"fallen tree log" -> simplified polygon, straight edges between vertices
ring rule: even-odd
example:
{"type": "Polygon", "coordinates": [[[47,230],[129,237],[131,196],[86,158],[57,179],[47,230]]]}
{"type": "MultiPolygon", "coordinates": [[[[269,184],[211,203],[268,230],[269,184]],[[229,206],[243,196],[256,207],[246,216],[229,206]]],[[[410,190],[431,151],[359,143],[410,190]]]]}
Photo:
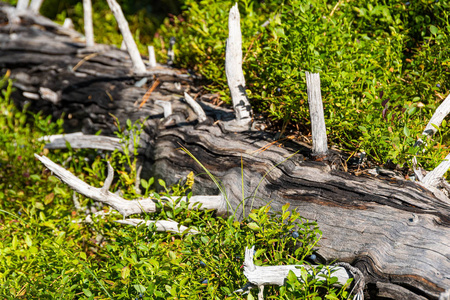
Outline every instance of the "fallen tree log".
{"type": "MultiPolygon", "coordinates": [[[[144,163],[142,177],[156,176],[173,184],[193,170],[197,175],[205,171],[180,146],[186,147],[209,171],[220,179],[229,202],[238,215],[243,213],[242,203],[247,211],[271,201],[274,210],[280,210],[282,205],[288,202],[306,218],[317,221],[324,235],[317,253],[323,264],[336,260],[351,263],[363,272],[366,284],[365,299],[389,298],[396,299],[437,299],[442,292],[450,287],[450,202],[437,198],[425,187],[398,177],[376,176],[364,171],[358,176],[341,170],[341,153],[331,153],[324,161],[314,161],[310,146],[294,140],[274,141],[274,133],[251,130],[236,133],[229,130],[226,122],[235,118],[232,110],[213,105],[206,94],[199,103],[210,121],[198,123],[194,112],[183,99],[184,92],[197,93],[196,78],[179,70],[161,66],[153,68],[145,74],[134,75],[128,54],[114,47],[100,45],[94,49],[86,47],[79,34],[26,11],[14,15],[22,21],[14,24],[9,21],[7,6],[0,6],[0,72],[4,75],[10,69],[16,90],[13,96],[18,105],[32,104],[30,108],[57,117],[64,115],[66,131],[75,132],[94,133],[101,129],[103,135],[112,135],[116,125],[112,113],[123,125],[126,120],[146,119],[139,152],[144,163]],[[156,80],[161,82],[148,96],[148,101],[140,108],[134,103],[139,103],[156,80]],[[172,114],[164,118],[164,110],[156,101],[170,102],[172,114]],[[241,158],[244,164],[243,181],[241,177],[241,158]]],[[[194,194],[219,195],[219,190],[206,175],[198,175],[194,187],[194,194]]]]}

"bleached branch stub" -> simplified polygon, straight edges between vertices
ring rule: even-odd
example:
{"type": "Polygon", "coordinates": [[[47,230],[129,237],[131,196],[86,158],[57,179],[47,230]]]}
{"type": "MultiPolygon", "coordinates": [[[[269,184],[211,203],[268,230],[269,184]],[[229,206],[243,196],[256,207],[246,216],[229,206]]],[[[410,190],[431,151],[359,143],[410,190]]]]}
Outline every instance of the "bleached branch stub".
{"type": "Polygon", "coordinates": [[[327,138],[323,107],[320,85],[320,77],[319,73],[313,73],[305,72],[306,76],[307,90],[309,107],[311,123],[312,137],[312,149],[313,155],[319,156],[326,155],[328,151],[327,142],[327,138]]]}
{"type": "Polygon", "coordinates": [[[185,92],[184,95],[186,101],[191,107],[194,111],[196,113],[197,117],[199,123],[205,122],[207,119],[206,115],[200,104],[195,101],[189,94],[185,92]]]}
{"type": "Polygon", "coordinates": [[[242,40],[240,22],[240,17],[237,2],[230,10],[228,23],[229,29],[229,35],[227,40],[226,49],[225,67],[226,71],[227,80],[230,91],[234,109],[236,114],[236,118],[238,122],[247,123],[251,122],[251,107],[248,100],[245,89],[246,84],[242,69],[242,40]]]}
{"type": "MultiPolygon", "coordinates": [[[[314,275],[314,266],[308,265],[291,265],[269,266],[255,266],[253,260],[254,246],[251,248],[246,248],[245,252],[244,267],[244,274],[250,283],[257,286],[270,285],[276,285],[281,286],[285,284],[285,282],[290,270],[298,277],[300,277],[302,269],[307,271],[310,275],[314,275]]],[[[338,279],[337,283],[341,285],[345,285],[350,277],[345,268],[336,266],[332,266],[329,268],[322,268],[316,275],[322,274],[323,275],[337,277],[338,279]]]]}
{"type": "Polygon", "coordinates": [[[107,0],[108,4],[116,19],[127,48],[127,50],[131,58],[133,65],[134,72],[139,74],[143,74],[147,71],[145,65],[143,62],[137,47],[130,30],[122,10],[120,6],[116,0],[107,0]]]}
{"type": "Polygon", "coordinates": [[[86,47],[92,47],[95,45],[94,38],[93,26],[92,15],[92,5],[91,0],[83,0],[83,4],[84,22],[84,26],[86,43],[86,47]]]}
{"type": "Polygon", "coordinates": [[[169,231],[170,232],[178,233],[179,234],[183,233],[192,234],[198,234],[199,232],[193,229],[191,229],[176,222],[171,220],[156,220],[158,221],[150,220],[134,219],[130,219],[120,220],[116,220],[115,222],[128,225],[135,226],[139,226],[144,224],[147,226],[154,224],[156,228],[156,231],[165,232],[169,231]]]}

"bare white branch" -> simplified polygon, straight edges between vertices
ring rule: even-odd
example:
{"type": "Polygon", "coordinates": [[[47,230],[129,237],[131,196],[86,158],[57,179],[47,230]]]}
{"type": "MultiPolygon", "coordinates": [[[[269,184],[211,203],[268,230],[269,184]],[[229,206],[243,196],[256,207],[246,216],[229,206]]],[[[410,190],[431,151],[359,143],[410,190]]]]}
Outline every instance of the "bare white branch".
{"type": "Polygon", "coordinates": [[[21,11],[25,10],[27,9],[29,4],[29,0],[18,0],[18,1],[16,5],[16,10],[21,11]]]}
{"type": "Polygon", "coordinates": [[[197,115],[197,118],[199,123],[205,122],[207,119],[206,115],[200,104],[195,101],[186,91],[184,94],[184,96],[186,101],[191,107],[197,115]]]}
{"type": "Polygon", "coordinates": [[[226,71],[227,80],[230,91],[234,109],[236,114],[236,118],[238,122],[249,123],[251,120],[251,107],[246,94],[245,86],[246,84],[242,69],[242,40],[240,22],[240,16],[237,3],[230,9],[228,24],[229,28],[229,35],[227,40],[226,49],[225,67],[226,71]]]}
{"type": "Polygon", "coordinates": [[[72,20],[69,18],[65,18],[63,25],[63,28],[70,29],[74,29],[74,25],[72,20]]]}
{"type": "Polygon", "coordinates": [[[148,46],[149,58],[149,64],[150,68],[153,68],[157,66],[156,61],[155,53],[154,48],[153,46],[148,46]]]}
{"type": "Polygon", "coordinates": [[[124,40],[123,39],[120,47],[120,50],[126,51],[127,49],[126,45],[124,40]]]}
{"type": "Polygon", "coordinates": [[[46,157],[35,154],[36,159],[37,158],[63,182],[67,184],[73,190],[87,197],[110,206],[118,211],[122,215],[126,217],[133,214],[138,214],[146,212],[149,213],[156,211],[156,206],[153,200],[149,199],[135,200],[126,200],[119,196],[108,191],[107,190],[104,194],[101,188],[96,188],[84,182],[62,167],[56,164],[46,157]]]}
{"type": "Polygon", "coordinates": [[[101,193],[105,195],[107,195],[107,193],[109,190],[114,178],[114,170],[108,160],[107,165],[108,172],[107,174],[107,178],[106,178],[103,186],[101,189],[101,193]]]}
{"type": "Polygon", "coordinates": [[[86,47],[92,47],[95,45],[94,38],[93,24],[92,17],[92,7],[91,0],[83,0],[83,4],[84,22],[84,26],[86,43],[86,47]]]}
{"type": "Polygon", "coordinates": [[[428,136],[432,136],[436,133],[437,129],[434,126],[439,127],[441,124],[443,120],[450,112],[450,93],[446,98],[436,110],[435,112],[429,121],[422,134],[428,136]]]}
{"type": "Polygon", "coordinates": [[[67,148],[67,143],[69,143],[72,149],[87,149],[85,148],[94,149],[112,151],[117,150],[122,151],[122,147],[120,139],[106,136],[88,135],[78,132],[79,133],[66,134],[62,135],[46,136],[39,139],[45,140],[51,142],[45,146],[48,149],[63,149],[67,148]]]}
{"type": "Polygon", "coordinates": [[[40,137],[38,140],[39,141],[44,141],[52,143],[53,142],[56,140],[66,138],[70,139],[72,137],[77,137],[85,135],[81,132],[75,132],[77,133],[63,134],[53,135],[40,137]]]}
{"type": "Polygon", "coordinates": [[[39,14],[40,9],[44,0],[31,0],[31,2],[29,6],[29,9],[34,13],[39,14]]]}
{"type": "Polygon", "coordinates": [[[156,231],[163,232],[167,232],[167,231],[176,233],[181,234],[181,233],[194,234],[198,234],[199,232],[182,225],[174,221],[168,220],[160,220],[156,221],[150,220],[146,221],[141,219],[134,219],[130,219],[120,220],[116,220],[115,222],[128,225],[137,226],[144,224],[149,227],[151,224],[155,224],[156,228],[156,231]]]}
{"type": "Polygon", "coordinates": [[[156,105],[161,106],[164,110],[164,118],[166,118],[171,115],[172,115],[172,104],[170,102],[161,100],[156,100],[155,103],[156,105]]]}
{"type": "Polygon", "coordinates": [[[445,158],[434,170],[430,172],[423,178],[422,183],[426,186],[431,186],[435,187],[439,184],[441,179],[444,175],[450,168],[450,154],[448,154],[445,158]]]}
{"type": "Polygon", "coordinates": [[[171,37],[169,42],[169,46],[167,56],[168,56],[167,61],[167,65],[171,66],[172,65],[174,64],[174,46],[176,41],[175,37],[171,37]]]}
{"type": "Polygon", "coordinates": [[[344,286],[349,278],[350,278],[345,268],[337,266],[332,266],[327,268],[323,268],[319,271],[314,271],[314,266],[308,265],[292,265],[270,266],[255,266],[253,260],[254,245],[251,249],[246,248],[244,262],[244,274],[250,283],[259,287],[266,285],[276,285],[280,286],[284,285],[286,279],[290,270],[298,277],[302,276],[300,271],[305,270],[311,275],[322,275],[336,277],[338,278],[337,283],[344,286]]]}
{"type": "Polygon", "coordinates": [[[443,292],[440,294],[439,299],[440,300],[450,300],[450,288],[448,289],[447,289],[443,292]]]}
{"type": "MultiPolygon", "coordinates": [[[[192,196],[189,200],[188,210],[189,209],[214,210],[215,210],[218,215],[225,215],[227,212],[227,208],[226,201],[222,195],[212,196],[208,196],[198,195],[196,196],[192,196]]],[[[187,197],[183,196],[184,197],[175,197],[171,198],[167,197],[161,197],[162,200],[175,204],[175,201],[179,199],[179,203],[186,202],[188,201],[187,197]]],[[[175,207],[177,207],[181,204],[179,204],[175,207]]]]}
{"type": "MultiPolygon", "coordinates": [[[[126,200],[119,196],[108,191],[112,177],[113,171],[110,165],[108,165],[108,175],[103,188],[96,188],[84,182],[71,173],[52,161],[46,157],[35,154],[35,157],[38,159],[63,182],[69,186],[73,190],[85,196],[94,200],[108,205],[119,212],[122,216],[126,217],[133,214],[148,213],[156,212],[156,206],[154,200],[150,198],[130,200],[126,200]]],[[[192,196],[189,200],[188,210],[189,209],[216,210],[219,215],[226,215],[226,200],[221,196],[192,196]]],[[[175,204],[179,199],[178,205],[182,202],[188,201],[187,197],[183,197],[173,198],[165,197],[161,200],[175,204]]]]}
{"type": "Polygon", "coordinates": [[[320,84],[320,77],[319,73],[313,73],[305,72],[306,76],[307,90],[311,122],[312,132],[312,149],[313,155],[326,155],[328,151],[326,130],[323,107],[320,84]]]}
{"type": "Polygon", "coordinates": [[[40,87],[39,90],[40,96],[41,94],[42,99],[49,101],[54,104],[58,104],[61,100],[61,92],[56,92],[48,88],[44,87],[40,87]]]}
{"type": "Polygon", "coordinates": [[[122,10],[120,6],[116,0],[107,0],[108,4],[116,19],[126,45],[129,54],[131,58],[133,64],[134,72],[137,73],[142,74],[146,72],[146,68],[143,62],[139,52],[136,44],[130,31],[129,27],[122,10]]]}

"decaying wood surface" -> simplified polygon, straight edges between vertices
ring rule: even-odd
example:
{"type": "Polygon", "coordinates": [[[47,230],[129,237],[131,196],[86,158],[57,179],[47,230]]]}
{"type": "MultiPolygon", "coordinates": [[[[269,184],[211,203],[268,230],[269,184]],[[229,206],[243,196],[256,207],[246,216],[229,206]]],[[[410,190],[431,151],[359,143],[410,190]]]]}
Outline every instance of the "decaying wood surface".
{"type": "MultiPolygon", "coordinates": [[[[101,130],[103,135],[111,135],[115,129],[115,120],[110,114],[116,115],[123,126],[126,120],[146,119],[139,152],[144,162],[142,178],[153,176],[164,179],[168,184],[176,182],[192,171],[197,174],[205,172],[179,146],[184,146],[215,175],[220,179],[227,192],[227,199],[238,214],[242,214],[241,157],[244,163],[244,184],[246,213],[252,207],[257,207],[270,202],[274,210],[281,210],[281,206],[288,202],[306,218],[317,221],[323,234],[317,254],[325,264],[335,260],[351,263],[363,272],[366,284],[365,299],[381,297],[396,299],[437,299],[440,293],[450,287],[450,202],[437,198],[426,188],[397,176],[372,175],[363,171],[356,174],[341,171],[340,153],[330,152],[325,161],[312,161],[310,146],[287,139],[276,143],[273,133],[257,131],[232,132],[223,129],[223,123],[234,119],[233,110],[212,105],[207,94],[196,98],[211,121],[198,124],[195,113],[183,99],[183,93],[188,91],[192,95],[200,91],[193,76],[171,68],[160,66],[147,71],[145,77],[133,74],[132,63],[127,53],[110,46],[97,46],[95,50],[87,48],[78,33],[54,24],[45,18],[24,12],[15,15],[22,21],[16,24],[10,23],[4,6],[0,6],[0,72],[4,75],[10,69],[16,90],[12,96],[19,106],[31,102],[31,109],[40,110],[55,117],[65,115],[66,131],[80,131],[91,134],[101,130]],[[161,82],[148,97],[148,101],[140,109],[135,103],[140,103],[145,94],[157,79],[161,82]],[[171,103],[172,114],[164,118],[163,108],[154,103],[158,100],[171,103]],[[53,92],[51,99],[42,91],[53,92]]],[[[219,191],[206,175],[196,176],[194,193],[198,195],[218,195],[219,191]]]]}
{"type": "Polygon", "coordinates": [[[315,156],[322,156],[326,155],[328,151],[327,138],[326,127],[325,123],[323,105],[321,93],[320,82],[320,77],[319,73],[313,73],[305,72],[306,77],[308,100],[311,123],[312,145],[312,154],[315,156]]]}

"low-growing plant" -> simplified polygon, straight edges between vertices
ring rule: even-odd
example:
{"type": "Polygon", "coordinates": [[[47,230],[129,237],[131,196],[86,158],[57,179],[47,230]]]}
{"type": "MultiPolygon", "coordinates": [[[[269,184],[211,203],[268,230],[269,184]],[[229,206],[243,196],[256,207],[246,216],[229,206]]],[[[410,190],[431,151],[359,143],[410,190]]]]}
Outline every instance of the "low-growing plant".
{"type": "MultiPolygon", "coordinates": [[[[244,70],[251,103],[255,110],[261,112],[278,125],[275,129],[284,128],[306,136],[310,135],[310,126],[305,77],[305,71],[320,73],[327,131],[331,143],[351,153],[365,151],[371,160],[379,164],[392,161],[400,166],[411,161],[418,149],[413,149],[414,141],[420,138],[423,128],[450,88],[445,79],[449,77],[448,58],[449,20],[448,3],[444,1],[407,2],[401,1],[363,1],[330,3],[326,1],[297,0],[291,1],[247,1],[239,1],[243,40],[244,70]]],[[[186,7],[180,17],[168,19],[159,32],[163,35],[175,35],[180,44],[176,50],[177,64],[198,71],[211,81],[210,90],[219,90],[223,100],[229,100],[226,90],[224,68],[224,54],[227,35],[226,16],[234,1],[207,2],[186,1],[186,7]]],[[[429,156],[419,157],[419,164],[428,169],[434,168],[447,153],[447,128],[443,127],[433,144],[442,141],[429,156]]]]}
{"type": "MultiPolygon", "coordinates": [[[[127,227],[114,222],[119,216],[111,212],[98,216],[92,215],[93,223],[85,223],[86,215],[98,210],[109,212],[111,208],[93,205],[92,200],[79,196],[75,197],[82,209],[76,209],[73,202],[74,193],[42,167],[34,157],[34,153],[47,155],[93,186],[102,186],[106,176],[106,161],[113,162],[118,174],[128,173],[128,177],[118,176],[110,190],[122,190],[127,197],[137,197],[135,188],[136,173],[132,174],[137,152],[139,123],[126,122],[126,131],[120,129],[118,133],[129,151],[101,152],[94,150],[78,150],[70,148],[51,152],[43,148],[45,142],[38,139],[44,134],[61,133],[62,122],[53,123],[48,118],[16,108],[9,97],[12,90],[11,82],[5,77],[0,83],[4,88],[0,102],[0,139],[4,146],[0,151],[0,162],[5,169],[0,176],[0,227],[3,233],[0,239],[0,293],[4,299],[177,299],[181,298],[216,299],[255,299],[256,291],[244,296],[233,292],[247,283],[242,268],[245,247],[255,245],[255,265],[300,264],[317,248],[321,233],[316,223],[301,218],[298,212],[290,210],[286,204],[279,213],[270,211],[270,206],[254,209],[243,221],[231,216],[227,218],[216,217],[213,211],[188,210],[188,203],[176,199],[174,204],[159,204],[159,212],[140,216],[147,220],[162,220],[171,219],[200,233],[195,235],[158,232],[154,226],[127,227]]],[[[332,277],[321,280],[310,279],[300,287],[290,277],[288,287],[267,287],[265,293],[268,299],[302,299],[306,295],[344,298],[347,294],[344,287],[335,287],[330,284],[334,282],[332,277]]],[[[154,179],[141,179],[146,197],[161,199],[165,196],[189,196],[194,179],[190,173],[186,181],[168,188],[161,179],[158,184],[165,189],[157,194],[152,186],[154,179]]]]}

